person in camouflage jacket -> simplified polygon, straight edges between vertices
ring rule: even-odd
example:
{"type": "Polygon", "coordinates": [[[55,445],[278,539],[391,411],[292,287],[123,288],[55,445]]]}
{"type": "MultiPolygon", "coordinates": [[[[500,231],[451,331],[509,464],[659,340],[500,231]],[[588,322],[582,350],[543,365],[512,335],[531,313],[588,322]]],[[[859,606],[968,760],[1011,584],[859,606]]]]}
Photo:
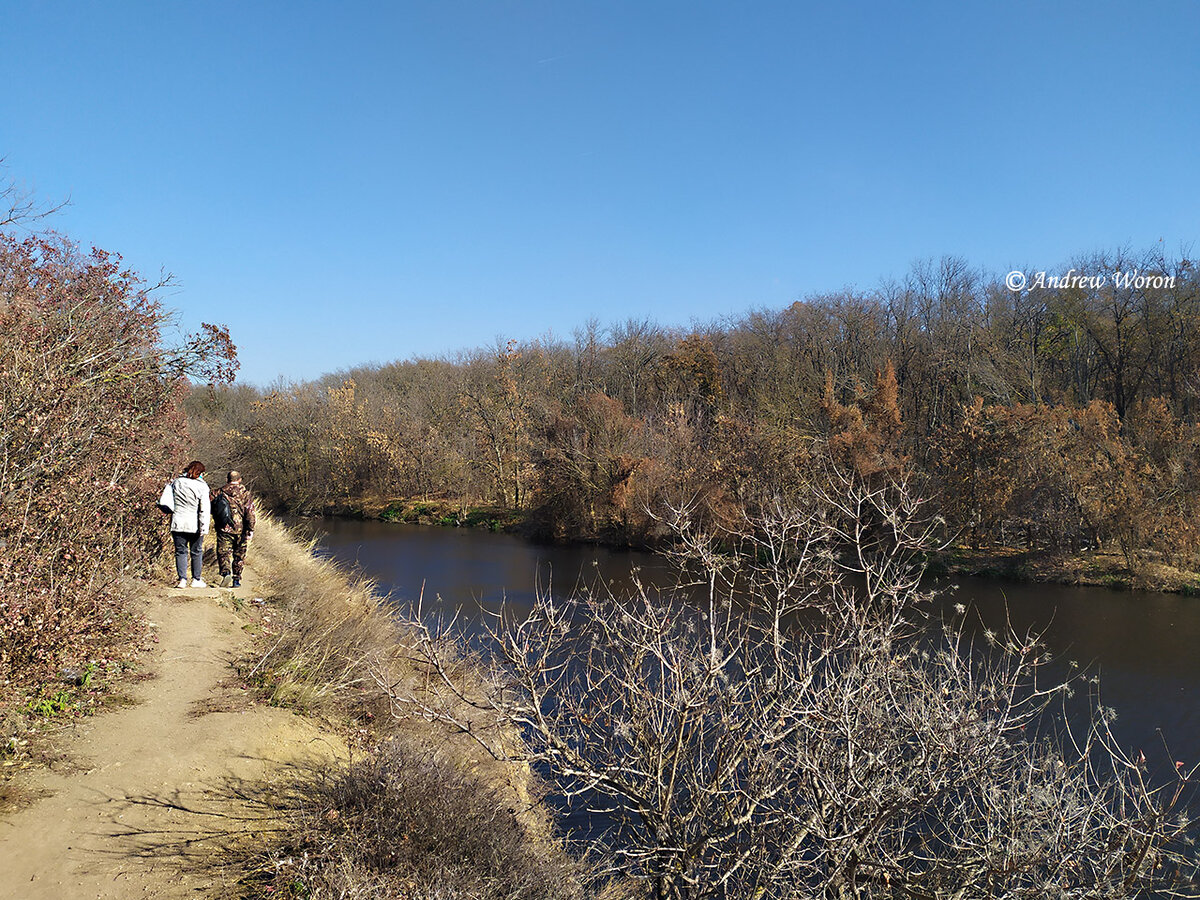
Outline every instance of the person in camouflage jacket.
{"type": "Polygon", "coordinates": [[[252,538],[256,520],[253,495],[243,484],[238,471],[229,471],[227,478],[227,483],[211,496],[214,510],[218,496],[223,494],[228,501],[231,517],[227,522],[217,524],[217,554],[222,586],[240,587],[248,544],[252,538]]]}

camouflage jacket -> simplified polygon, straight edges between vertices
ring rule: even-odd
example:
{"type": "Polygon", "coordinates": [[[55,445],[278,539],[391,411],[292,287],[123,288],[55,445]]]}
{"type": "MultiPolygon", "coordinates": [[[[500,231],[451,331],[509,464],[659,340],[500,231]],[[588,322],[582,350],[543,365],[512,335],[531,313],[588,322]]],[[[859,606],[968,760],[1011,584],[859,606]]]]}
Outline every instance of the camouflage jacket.
{"type": "Polygon", "coordinates": [[[256,520],[253,495],[241,482],[230,482],[211,495],[214,503],[218,494],[223,494],[227,497],[232,513],[232,522],[218,530],[225,532],[237,534],[252,532],[255,528],[256,520]]]}

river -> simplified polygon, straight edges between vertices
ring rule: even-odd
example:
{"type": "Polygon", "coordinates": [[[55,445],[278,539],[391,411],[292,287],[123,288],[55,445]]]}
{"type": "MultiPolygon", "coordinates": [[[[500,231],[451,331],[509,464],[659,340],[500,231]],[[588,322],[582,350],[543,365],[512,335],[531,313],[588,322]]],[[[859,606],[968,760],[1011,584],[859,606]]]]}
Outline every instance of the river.
{"type": "MultiPolygon", "coordinates": [[[[1065,671],[1070,660],[1101,678],[1102,702],[1119,711],[1113,734],[1127,750],[1144,750],[1149,760],[1180,759],[1190,766],[1200,759],[1200,600],[1171,594],[960,578],[940,583],[942,604],[965,603],[985,626],[1002,630],[1007,617],[1015,628],[1045,630],[1045,642],[1065,671]]],[[[564,546],[534,544],[515,536],[478,530],[431,527],[329,518],[303,521],[303,527],[317,530],[320,553],[360,568],[400,603],[412,602],[423,593],[426,612],[461,610],[464,618],[477,622],[503,602],[518,609],[529,604],[539,586],[551,584],[558,594],[599,577],[623,586],[637,567],[643,580],[665,582],[671,569],[655,554],[582,545],[564,546]]]]}

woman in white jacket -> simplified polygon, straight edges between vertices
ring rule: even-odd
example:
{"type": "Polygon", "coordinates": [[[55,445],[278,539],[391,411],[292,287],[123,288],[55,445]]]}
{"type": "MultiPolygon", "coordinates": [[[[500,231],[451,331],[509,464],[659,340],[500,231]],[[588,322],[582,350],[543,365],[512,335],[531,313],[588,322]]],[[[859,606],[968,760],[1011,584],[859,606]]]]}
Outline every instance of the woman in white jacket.
{"type": "Polygon", "coordinates": [[[200,461],[194,460],[187,465],[181,475],[167,485],[159,501],[160,508],[171,511],[171,529],[174,545],[179,588],[187,587],[188,562],[190,557],[192,579],[190,583],[192,588],[208,586],[201,579],[204,535],[209,531],[210,509],[210,496],[208,488],[203,479],[205,467],[200,461]]]}

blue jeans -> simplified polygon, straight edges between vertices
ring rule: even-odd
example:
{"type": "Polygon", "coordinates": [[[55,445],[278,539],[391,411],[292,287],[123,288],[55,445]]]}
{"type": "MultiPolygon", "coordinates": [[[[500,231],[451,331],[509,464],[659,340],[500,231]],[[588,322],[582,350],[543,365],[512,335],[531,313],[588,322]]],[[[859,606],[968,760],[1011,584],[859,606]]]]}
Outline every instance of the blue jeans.
{"type": "Polygon", "coordinates": [[[172,532],[172,536],[174,543],[176,567],[179,580],[187,579],[188,561],[190,555],[192,575],[192,579],[200,579],[201,574],[203,551],[203,536],[198,532],[190,533],[172,532]]]}

